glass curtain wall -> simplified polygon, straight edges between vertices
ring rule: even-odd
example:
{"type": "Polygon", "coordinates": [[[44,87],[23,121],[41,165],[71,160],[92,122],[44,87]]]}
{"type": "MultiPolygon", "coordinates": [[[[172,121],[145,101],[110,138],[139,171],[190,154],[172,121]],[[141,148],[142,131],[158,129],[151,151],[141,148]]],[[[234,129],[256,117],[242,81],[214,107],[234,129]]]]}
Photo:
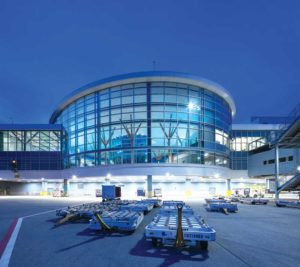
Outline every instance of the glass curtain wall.
{"type": "Polygon", "coordinates": [[[13,151],[49,151],[47,152],[54,151],[60,151],[61,135],[60,131],[0,131],[0,151],[6,152],[13,151]]]}
{"type": "Polygon", "coordinates": [[[248,170],[248,151],[255,149],[266,144],[270,141],[271,138],[275,135],[275,131],[265,130],[232,130],[231,135],[230,148],[231,146],[231,168],[235,170],[248,170]]]}
{"type": "Polygon", "coordinates": [[[62,123],[66,131],[66,137],[64,141],[67,148],[67,156],[66,167],[141,163],[166,164],[177,164],[181,163],[229,166],[229,133],[232,121],[230,107],[221,97],[205,89],[184,84],[163,82],[154,82],[150,83],[136,83],[105,89],[81,98],[64,109],[55,122],[62,123]]]}

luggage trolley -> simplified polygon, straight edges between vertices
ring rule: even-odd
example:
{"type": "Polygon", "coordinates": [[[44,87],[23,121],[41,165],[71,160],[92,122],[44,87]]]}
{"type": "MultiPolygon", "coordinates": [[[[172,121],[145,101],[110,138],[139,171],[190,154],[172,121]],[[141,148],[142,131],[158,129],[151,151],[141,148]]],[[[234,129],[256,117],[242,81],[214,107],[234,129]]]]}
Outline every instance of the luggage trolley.
{"type": "Polygon", "coordinates": [[[99,230],[120,231],[131,232],[136,230],[142,221],[144,217],[143,213],[138,212],[134,212],[126,210],[127,211],[114,211],[110,212],[106,211],[101,214],[97,213],[95,213],[93,217],[89,222],[89,229],[99,231],[99,230]]]}
{"type": "Polygon", "coordinates": [[[269,201],[268,199],[264,198],[241,198],[240,201],[240,203],[246,204],[250,204],[254,205],[258,204],[263,205],[267,205],[269,201]]]}
{"type": "Polygon", "coordinates": [[[235,203],[217,202],[213,202],[215,203],[211,203],[207,204],[206,209],[208,211],[215,211],[220,212],[218,211],[225,212],[237,212],[238,210],[237,204],[235,203]]]}
{"type": "Polygon", "coordinates": [[[214,229],[207,225],[201,217],[193,214],[183,214],[182,212],[183,204],[177,204],[178,210],[178,214],[160,214],[156,215],[152,222],[146,226],[145,231],[145,236],[147,240],[151,240],[153,246],[157,246],[159,243],[163,245],[174,245],[177,247],[187,246],[191,246],[199,248],[205,250],[208,248],[208,241],[215,241],[216,237],[216,233],[214,229]]]}

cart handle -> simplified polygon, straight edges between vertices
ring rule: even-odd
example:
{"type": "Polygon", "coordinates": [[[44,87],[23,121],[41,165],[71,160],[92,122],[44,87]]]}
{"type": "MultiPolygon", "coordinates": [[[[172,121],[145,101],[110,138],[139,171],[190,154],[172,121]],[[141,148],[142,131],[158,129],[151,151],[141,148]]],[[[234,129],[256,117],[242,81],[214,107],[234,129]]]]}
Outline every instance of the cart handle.
{"type": "Polygon", "coordinates": [[[182,203],[178,203],[177,206],[178,209],[182,209],[183,208],[183,204],[182,203]]]}

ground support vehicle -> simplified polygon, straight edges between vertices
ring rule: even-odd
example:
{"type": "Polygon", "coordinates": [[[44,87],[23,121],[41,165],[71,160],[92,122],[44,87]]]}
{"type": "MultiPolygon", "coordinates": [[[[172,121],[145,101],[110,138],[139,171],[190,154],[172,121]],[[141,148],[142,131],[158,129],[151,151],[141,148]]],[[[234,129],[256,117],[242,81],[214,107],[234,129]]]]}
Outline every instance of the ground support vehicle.
{"type": "MultiPolygon", "coordinates": [[[[208,246],[208,241],[215,241],[216,237],[216,233],[214,229],[205,224],[201,216],[194,215],[188,214],[182,214],[182,221],[183,242],[185,246],[189,246],[196,247],[201,249],[206,250],[208,246]]],[[[151,223],[146,226],[145,231],[145,236],[147,240],[151,240],[153,246],[157,246],[158,244],[167,245],[174,245],[176,241],[177,228],[178,222],[178,214],[157,214],[151,223]]]]}
{"type": "Polygon", "coordinates": [[[283,200],[279,200],[276,202],[276,206],[279,207],[285,207],[296,208],[300,208],[300,201],[295,201],[283,200]]]}
{"type": "Polygon", "coordinates": [[[136,212],[125,210],[121,211],[111,211],[113,212],[106,211],[101,214],[97,213],[95,213],[93,217],[89,222],[89,229],[98,231],[101,230],[128,232],[131,232],[137,229],[144,217],[144,214],[140,212],[136,212]]]}
{"type": "Polygon", "coordinates": [[[250,204],[254,205],[257,204],[266,205],[269,201],[268,199],[262,198],[240,198],[240,203],[246,204],[250,204]]]}

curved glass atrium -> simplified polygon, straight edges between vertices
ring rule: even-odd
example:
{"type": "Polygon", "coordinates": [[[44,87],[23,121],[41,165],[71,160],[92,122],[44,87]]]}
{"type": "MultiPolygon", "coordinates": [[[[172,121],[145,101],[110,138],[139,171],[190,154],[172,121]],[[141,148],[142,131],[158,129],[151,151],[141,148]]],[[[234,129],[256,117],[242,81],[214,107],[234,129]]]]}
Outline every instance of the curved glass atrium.
{"type": "Polygon", "coordinates": [[[222,97],[211,91],[204,88],[182,83],[168,82],[140,82],[138,83],[130,83],[119,86],[105,88],[79,98],[64,108],[54,120],[54,123],[62,124],[66,132],[64,140],[65,167],[79,167],[101,165],[130,164],[196,164],[215,165],[229,167],[229,133],[232,122],[232,111],[229,105],[222,97]]]}

